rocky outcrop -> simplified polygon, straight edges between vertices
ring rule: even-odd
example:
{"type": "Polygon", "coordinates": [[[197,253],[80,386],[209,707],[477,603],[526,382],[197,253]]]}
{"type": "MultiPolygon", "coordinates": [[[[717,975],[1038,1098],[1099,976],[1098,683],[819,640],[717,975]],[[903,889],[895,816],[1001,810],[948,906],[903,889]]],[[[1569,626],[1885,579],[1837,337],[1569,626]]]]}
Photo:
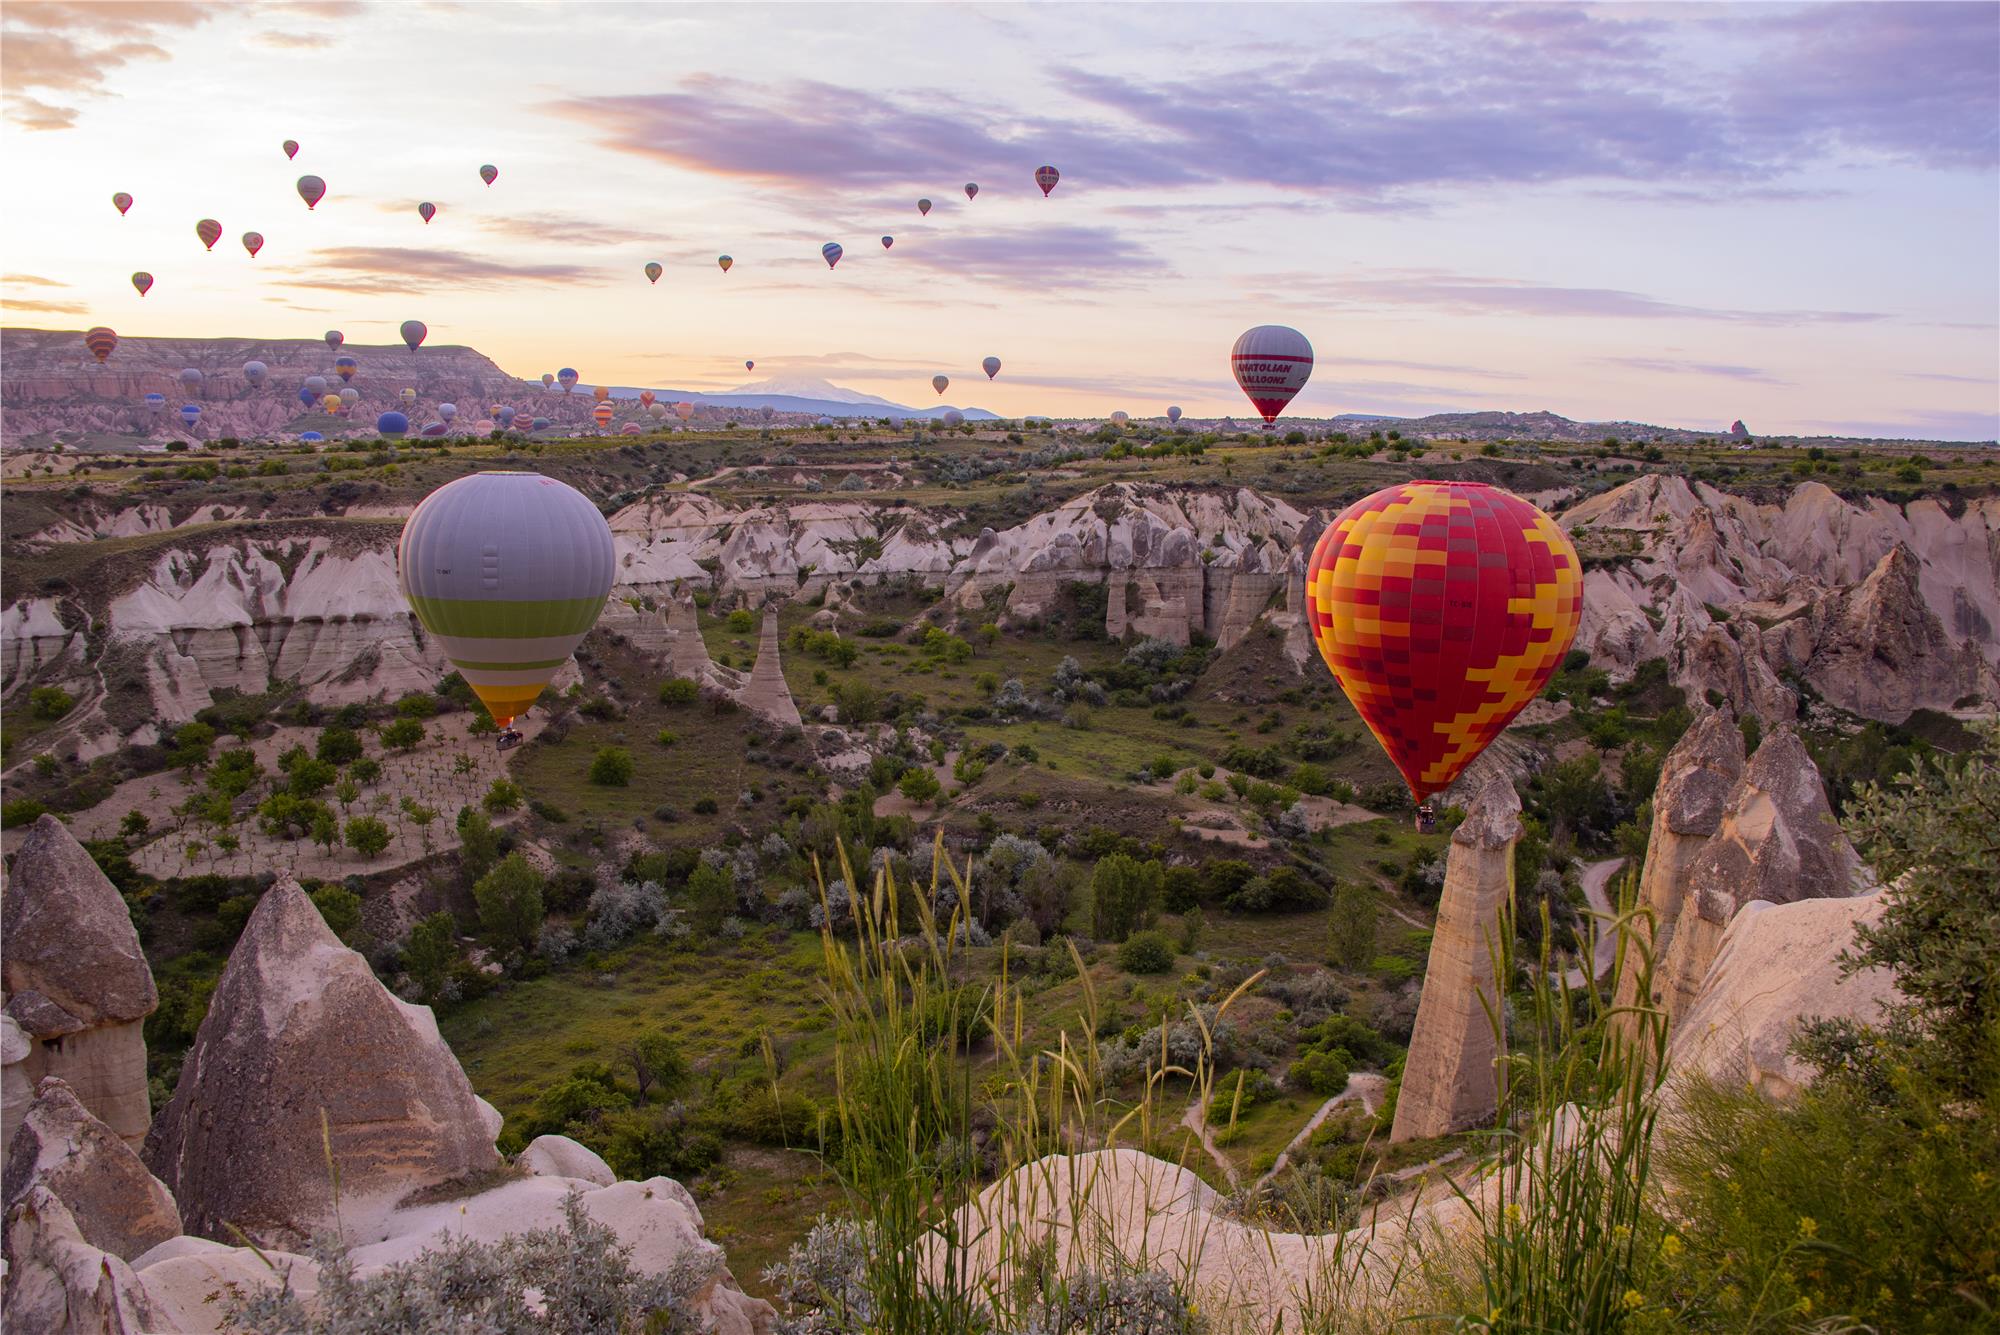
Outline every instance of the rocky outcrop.
{"type": "Polygon", "coordinates": [[[1740,909],[1753,900],[1786,905],[1803,899],[1848,897],[1861,890],[1860,861],[1828,808],[1819,772],[1796,734],[1783,729],[1764,740],[1730,790],[1715,831],[1690,862],[1672,932],[1656,972],[1656,989],[1670,1024],[1677,1022],[1692,1004],[1719,952],[1722,936],[1740,909]]]}
{"type": "Polygon", "coordinates": [[[48,1335],[145,1335],[149,1332],[185,1329],[165,1323],[127,1262],[87,1241],[71,1211],[48,1189],[33,1185],[7,1212],[4,1224],[9,1256],[4,1316],[8,1330],[48,1335]]]}
{"type": "Polygon", "coordinates": [[[8,1212],[34,1190],[42,1190],[63,1202],[85,1243],[128,1261],[182,1231],[177,1205],[168,1189],[148,1172],[136,1153],[104,1123],[90,1114],[62,1079],[45,1077],[15,1136],[4,1168],[4,1199],[8,1212]]]}
{"type": "Polygon", "coordinates": [[[775,609],[767,609],[763,615],[758,653],[753,668],[738,697],[743,707],[780,726],[800,727],[802,720],[783,674],[780,658],[780,638],[778,617],[775,609]]]}
{"type": "Polygon", "coordinates": [[[1481,792],[1452,836],[1431,951],[1390,1137],[1392,1143],[1452,1134],[1489,1120],[1499,1107],[1495,1062],[1501,1058],[1504,1035],[1496,1034],[1489,1006],[1499,1015],[1505,996],[1495,977],[1493,949],[1503,928],[1499,917],[1513,889],[1513,845],[1522,832],[1519,798],[1510,784],[1496,779],[1481,792]]]}
{"type": "Polygon", "coordinates": [[[516,1159],[517,1166],[530,1175],[578,1179],[609,1187],[617,1177],[599,1155],[569,1137],[558,1135],[542,1135],[532,1140],[516,1159]]]}
{"type": "Polygon", "coordinates": [[[21,1037],[8,1036],[8,1068],[19,1072],[3,1114],[7,1141],[27,1109],[18,1102],[20,1090],[33,1088],[47,1075],[63,1078],[85,1108],[134,1146],[145,1136],[150,1117],[143,1021],[158,1005],[158,995],[129,912],[121,896],[63,824],[51,814],[39,818],[18,851],[0,906],[0,933],[6,943],[0,966],[6,1011],[21,1037]]]}
{"type": "Polygon", "coordinates": [[[361,956],[341,945],[296,881],[286,878],[264,894],[234,949],[183,1067],[180,1083],[146,1139],[145,1162],[176,1194],[189,1232],[221,1238],[229,1226],[280,1245],[302,1241],[330,1219],[333,1207],[329,1170],[339,1173],[342,1215],[351,1226],[416,1189],[492,1168],[498,1163],[484,1113],[427,1008],[404,1004],[384,989],[361,956]]]}
{"type": "Polygon", "coordinates": [[[1753,899],[1730,922],[1702,985],[1682,1016],[1669,1046],[1668,1067],[1679,1077],[1698,1074],[1726,1088],[1750,1087],[1772,1098],[1789,1098],[1811,1079],[1812,1070],[1791,1051],[1802,1025],[1811,1018],[1846,1019],[1867,1025],[1881,1025],[1885,1009],[1902,1001],[1891,972],[1877,967],[1846,973],[1840,956],[1854,947],[1857,926],[1879,924],[1891,889],[1862,896],[1804,900],[1782,905],[1753,899]]]}
{"type": "MultiPolygon", "coordinates": [[[[1707,713],[1685,732],[1663,761],[1652,804],[1652,821],[1635,904],[1645,912],[1634,920],[1635,945],[1627,947],[1614,993],[1615,1005],[1623,1011],[1640,1003],[1641,975],[1649,975],[1646,1002],[1659,1005],[1663,962],[1672,940],[1695,859],[1720,826],[1726,804],[1742,772],[1745,758],[1743,736],[1733,715],[1725,709],[1707,713]]],[[[1640,1029],[1630,1012],[1616,1016],[1614,1022],[1630,1037],[1640,1029]]]]}

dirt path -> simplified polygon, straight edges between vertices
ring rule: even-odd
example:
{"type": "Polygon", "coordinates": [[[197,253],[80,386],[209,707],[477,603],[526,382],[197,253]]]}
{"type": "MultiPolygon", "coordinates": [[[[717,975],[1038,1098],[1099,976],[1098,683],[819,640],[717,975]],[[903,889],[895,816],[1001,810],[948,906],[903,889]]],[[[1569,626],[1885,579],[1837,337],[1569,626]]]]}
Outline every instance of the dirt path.
{"type": "MultiPolygon", "coordinates": [[[[1610,968],[1615,957],[1617,934],[1611,929],[1617,915],[1608,895],[1608,882],[1625,864],[1625,858],[1613,858],[1590,863],[1582,874],[1581,885],[1591,916],[1596,919],[1596,938],[1591,966],[1590,981],[1602,978],[1610,968]]],[[[1586,981],[1582,967],[1571,967],[1563,976],[1567,985],[1574,990],[1583,987],[1586,981]]]]}
{"type": "Polygon", "coordinates": [[[1240,1178],[1232,1161],[1224,1155],[1215,1142],[1208,1125],[1204,1105],[1199,1102],[1191,1102],[1181,1120],[1181,1124],[1196,1135],[1204,1148],[1221,1170],[1232,1189],[1240,1186],[1240,1178]]]}
{"type": "Polygon", "coordinates": [[[1276,1177],[1288,1163],[1290,1154],[1304,1144],[1336,1108],[1351,1099],[1358,1099],[1368,1113],[1373,1114],[1381,1105],[1387,1086],[1387,1077],[1377,1073],[1360,1072],[1351,1074],[1344,1089],[1324,1102],[1299,1132],[1276,1157],[1270,1169],[1258,1179],[1255,1188],[1260,1189],[1276,1177]]]}

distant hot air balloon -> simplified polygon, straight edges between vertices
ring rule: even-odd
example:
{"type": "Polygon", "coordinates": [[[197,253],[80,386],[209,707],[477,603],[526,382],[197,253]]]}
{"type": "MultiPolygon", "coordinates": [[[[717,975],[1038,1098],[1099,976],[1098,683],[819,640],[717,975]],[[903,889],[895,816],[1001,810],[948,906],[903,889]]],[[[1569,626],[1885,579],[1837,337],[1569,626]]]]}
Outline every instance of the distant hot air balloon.
{"type": "Polygon", "coordinates": [[[979,192],[979,186],[975,183],[967,183],[963,189],[969,201],[974,199],[979,192]]]}
{"type": "Polygon", "coordinates": [[[1042,190],[1046,199],[1060,180],[1060,173],[1053,165],[1043,165],[1037,169],[1034,175],[1035,182],[1042,190]]]}
{"type": "Polygon", "coordinates": [[[489,415],[496,424],[504,425],[513,415],[513,408],[503,404],[493,404],[490,409],[489,415]]]}
{"type": "Polygon", "coordinates": [[[1582,608],[1582,571],[1569,537],[1547,515],[1508,491],[1475,482],[1416,481],[1385,488],[1351,505],[1322,533],[1309,560],[1306,584],[1307,618],[1321,655],[1420,803],[1448,786],[1538,693],[1561,664],[1574,638],[1582,608]]]}
{"type": "Polygon", "coordinates": [[[1171,423],[1177,423],[1183,415],[1182,409],[1178,406],[1170,406],[1166,412],[1167,419],[1171,423]]]}
{"type": "Polygon", "coordinates": [[[202,414],[202,407],[197,403],[189,402],[182,405],[179,414],[185,426],[191,429],[197,424],[202,414]]]}
{"type": "Polygon", "coordinates": [[[337,351],[344,341],[344,334],[338,330],[328,330],[324,335],[324,339],[330,350],[337,351]]]}
{"type": "Polygon", "coordinates": [[[638,422],[628,422],[622,425],[620,429],[620,434],[627,435],[641,435],[644,429],[638,422]]]}
{"type": "Polygon", "coordinates": [[[98,326],[87,330],[83,336],[83,340],[88,350],[100,364],[105,364],[118,343],[116,332],[107,327],[98,326]]]}
{"type": "Polygon", "coordinates": [[[249,231],[242,234],[241,242],[248,253],[254,259],[265,244],[265,240],[261,233],[249,231]]]}
{"type": "Polygon", "coordinates": [[[733,257],[727,254],[718,255],[718,265],[722,272],[727,273],[732,267],[734,262],[733,257]]]}
{"type": "Polygon", "coordinates": [[[530,430],[535,420],[530,414],[524,411],[520,411],[515,414],[511,420],[512,427],[517,431],[526,432],[530,430]]]}
{"type": "Polygon", "coordinates": [[[406,320],[400,327],[400,334],[409,349],[414,352],[425,341],[428,330],[423,322],[415,320],[406,320]]]}
{"type": "Polygon", "coordinates": [[[1240,336],[1232,349],[1231,364],[1236,380],[1268,425],[1274,422],[1308,380],[1313,366],[1312,346],[1300,332],[1285,326],[1265,325],[1252,328],[1240,336]]]}
{"type": "Polygon", "coordinates": [[[168,403],[166,395],[156,392],[150,392],[145,395],[143,400],[148,408],[156,412],[163,411],[168,403]]]}
{"type": "Polygon", "coordinates": [[[613,405],[605,401],[599,401],[592,411],[592,416],[600,429],[608,425],[612,419],[614,412],[613,405]]]}
{"type": "Polygon", "coordinates": [[[324,376],[316,375],[310,375],[303,382],[304,388],[311,392],[316,398],[326,393],[328,388],[328,381],[324,376]]]}
{"type": "Polygon", "coordinates": [[[354,376],[358,371],[358,360],[352,356],[343,355],[336,358],[334,364],[336,372],[344,383],[350,383],[354,376]]]}
{"type": "Polygon", "coordinates": [[[658,261],[646,262],[642,269],[650,283],[656,284],[663,271],[663,267],[658,261]]]}
{"type": "Polygon", "coordinates": [[[755,365],[754,360],[750,360],[746,359],[745,364],[746,372],[753,371],[755,365]]]}
{"type": "Polygon", "coordinates": [[[412,387],[406,387],[400,393],[401,400],[406,404],[413,404],[416,400],[418,396],[417,391],[412,387]]]}
{"type": "Polygon", "coordinates": [[[526,472],[476,473],[444,485],[420,502],[406,523],[398,547],[399,582],[412,610],[498,723],[506,727],[533,702],[596,621],[613,583],[616,558],[610,528],[594,502],[561,481],[526,472]]]}
{"type": "Polygon", "coordinates": [[[204,378],[203,372],[197,368],[188,367],[181,370],[178,377],[181,383],[191,391],[198,387],[202,382],[204,378]]]}
{"type": "Polygon", "coordinates": [[[684,421],[690,420],[694,414],[695,406],[690,402],[685,401],[676,404],[674,410],[677,416],[684,421]]]}
{"type": "Polygon", "coordinates": [[[317,395],[310,389],[303,386],[296,392],[302,407],[310,408],[317,401],[317,395]]]}
{"type": "Polygon", "coordinates": [[[882,246],[886,250],[892,248],[894,240],[893,236],[885,235],[880,238],[882,246]]]}
{"type": "Polygon", "coordinates": [[[303,443],[319,443],[325,440],[324,434],[316,431],[306,431],[301,433],[298,439],[303,443]]]}
{"type": "Polygon", "coordinates": [[[609,398],[610,392],[609,387],[602,385],[598,385],[593,388],[592,395],[594,401],[600,403],[609,398]]]}
{"type": "Polygon", "coordinates": [[[486,185],[490,187],[498,175],[497,167],[487,163],[479,168],[479,175],[486,185]]]}
{"type": "Polygon", "coordinates": [[[132,274],[131,279],[132,284],[139,294],[143,298],[154,284],[154,277],[149,273],[141,271],[132,274]]]}
{"type": "Polygon", "coordinates": [[[940,374],[934,376],[931,382],[934,388],[939,395],[943,395],[949,384],[949,379],[944,375],[940,374]]]}
{"type": "Polygon", "coordinates": [[[408,416],[399,411],[386,411],[378,416],[376,428],[380,436],[400,436],[406,434],[410,424],[408,416]]]}
{"type": "Polygon", "coordinates": [[[821,252],[826,261],[831,269],[836,266],[843,253],[842,247],[837,243],[830,242],[823,245],[821,252]]]}
{"type": "Polygon", "coordinates": [[[288,160],[294,159],[299,148],[298,140],[286,139],[283,143],[283,148],[288,160]]]}
{"type": "Polygon", "coordinates": [[[942,415],[941,420],[945,426],[955,428],[964,424],[965,419],[963,413],[956,409],[949,409],[942,415]]]}
{"type": "Polygon", "coordinates": [[[932,207],[932,201],[927,198],[920,198],[917,202],[917,206],[920,216],[926,216],[932,207]]]}
{"type": "Polygon", "coordinates": [[[991,380],[996,376],[1002,365],[1000,359],[994,356],[988,356],[982,360],[982,368],[991,380]]]}
{"type": "Polygon", "coordinates": [[[214,219],[203,219],[198,221],[195,227],[196,234],[203,244],[206,250],[212,251],[213,246],[222,234],[222,225],[214,219]]]}
{"type": "Polygon", "coordinates": [[[448,431],[448,423],[441,421],[428,424],[422,428],[420,435],[427,438],[439,438],[445,436],[448,431]]]}
{"type": "Polygon", "coordinates": [[[123,192],[113,193],[112,200],[114,206],[123,217],[133,204],[133,197],[129,193],[123,192]]]}
{"type": "Polygon", "coordinates": [[[638,396],[642,406],[650,407],[654,402],[656,397],[653,391],[648,390],[642,390],[638,396]]]}
{"type": "Polygon", "coordinates": [[[300,176],[296,184],[297,191],[302,200],[308,205],[309,211],[314,210],[318,202],[326,195],[327,187],[323,179],[315,175],[300,176]]]}
{"type": "Polygon", "coordinates": [[[667,415],[669,410],[665,404],[655,402],[646,409],[650,415],[659,420],[663,420],[667,415]]]}
{"type": "Polygon", "coordinates": [[[420,203],[417,210],[424,222],[428,224],[436,214],[437,209],[434,203],[426,201],[420,203]]]}
{"type": "Polygon", "coordinates": [[[551,373],[544,373],[540,378],[545,390],[554,384],[556,377],[551,373]]]}
{"type": "Polygon", "coordinates": [[[444,422],[449,423],[455,418],[457,411],[455,404],[450,402],[439,403],[438,414],[444,422]]]}
{"type": "Polygon", "coordinates": [[[264,362],[257,360],[252,360],[245,363],[242,368],[242,372],[247,382],[254,387],[260,387],[264,382],[268,373],[268,368],[264,362]]]}
{"type": "Polygon", "coordinates": [[[556,374],[556,379],[562,385],[564,393],[570,393],[578,382],[579,376],[577,371],[572,368],[563,368],[556,374]]]}
{"type": "Polygon", "coordinates": [[[543,431],[549,428],[551,424],[550,419],[543,417],[535,417],[531,419],[530,430],[538,432],[543,431]]]}
{"type": "Polygon", "coordinates": [[[338,392],[338,399],[344,407],[351,407],[361,399],[360,391],[351,387],[347,387],[338,392]]]}
{"type": "Polygon", "coordinates": [[[1111,422],[1121,427],[1129,423],[1130,419],[1129,415],[1126,411],[1119,410],[1112,413],[1110,418],[1111,422]]]}

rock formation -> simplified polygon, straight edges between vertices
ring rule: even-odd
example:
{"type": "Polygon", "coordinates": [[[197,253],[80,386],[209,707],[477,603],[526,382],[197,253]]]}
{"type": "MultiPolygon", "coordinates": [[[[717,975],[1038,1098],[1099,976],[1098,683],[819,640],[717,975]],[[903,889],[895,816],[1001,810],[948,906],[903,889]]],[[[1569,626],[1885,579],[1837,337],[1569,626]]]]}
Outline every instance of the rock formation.
{"type": "Polygon", "coordinates": [[[1890,971],[1872,967],[1844,976],[1839,956],[1855,946],[1855,927],[1878,924],[1891,889],[1862,896],[1806,899],[1785,905],[1752,900],[1731,920],[1700,989],[1681,1017],[1669,1047],[1668,1066],[1678,1076],[1700,1074],[1727,1088],[1751,1087],[1772,1098],[1789,1098],[1810,1078],[1812,1071],[1791,1052],[1802,1023],[1811,1018],[1848,1019],[1871,1026],[1883,1023],[1883,1009],[1902,1000],[1890,971]]]}
{"type": "Polygon", "coordinates": [[[708,652],[700,631],[696,608],[691,600],[677,595],[666,599],[666,652],[667,664],[672,674],[704,684],[717,682],[717,670],[708,652]]]}
{"type": "Polygon", "coordinates": [[[1729,429],[1729,433],[1732,438],[1738,440],[1747,439],[1750,434],[1743,420],[1739,419],[1734,421],[1729,429]]]}
{"type": "MultiPolygon", "coordinates": [[[[1656,972],[1656,990],[1671,1025],[1689,1010],[1716,958],[1724,932],[1742,907],[1753,900],[1786,905],[1802,899],[1847,897],[1861,889],[1859,860],[1831,813],[1816,766],[1797,735],[1787,728],[1765,738],[1729,791],[1715,831],[1688,864],[1679,910],[1656,972]]],[[[1664,886],[1658,891],[1664,903],[1672,891],[1664,886]]]]}
{"type": "Polygon", "coordinates": [[[517,1158],[516,1165],[530,1175],[578,1179],[604,1186],[610,1186],[618,1179],[599,1155],[569,1137],[558,1135],[541,1135],[530,1142],[517,1158]]]}
{"type": "Polygon", "coordinates": [[[488,1119],[427,1008],[405,1004],[383,989],[361,956],[341,945],[295,880],[285,878],[264,894],[233,950],[184,1065],[178,1087],[146,1139],[145,1161],[176,1194],[189,1232],[220,1238],[231,1225],[261,1240],[298,1243],[331,1218],[333,1205],[322,1119],[334,1169],[339,1173],[342,1213],[350,1226],[414,1190],[497,1166],[488,1119]]]}
{"type": "Polygon", "coordinates": [[[1452,837],[1431,950],[1390,1139],[1391,1143],[1450,1134],[1489,1120],[1498,1108],[1498,1080],[1494,1064],[1503,1053],[1488,1008],[1506,1004],[1495,980],[1493,950],[1502,929],[1500,914],[1513,888],[1513,846],[1522,832],[1519,798],[1510,784],[1496,779],[1483,790],[1452,837]]]}
{"type": "MultiPolygon", "coordinates": [[[[1649,958],[1653,971],[1647,1002],[1660,1004],[1663,961],[1672,941],[1693,862],[1720,825],[1725,806],[1742,772],[1745,757],[1743,735],[1727,709],[1707,713],[1686,731],[1663,761],[1654,797],[1651,828],[1634,906],[1647,911],[1633,922],[1636,945],[1628,946],[1614,994],[1616,1007],[1632,1007],[1640,1001],[1640,977],[1649,958]]],[[[1619,1015],[1615,1021],[1630,1037],[1639,1027],[1630,1014],[1619,1015]]]]}
{"type": "Polygon", "coordinates": [[[62,1202],[75,1222],[82,1240],[127,1262],[182,1231],[177,1205],[167,1187],[151,1175],[130,1146],[84,1108],[61,1078],[46,1077],[17,1131],[4,1170],[4,1201],[9,1212],[33,1190],[43,1190],[62,1202]]]}
{"type": "Polygon", "coordinates": [[[741,706],[781,726],[799,727],[802,720],[784,677],[780,661],[780,636],[776,608],[767,608],[763,616],[758,653],[752,670],[738,697],[741,706]]]}
{"type": "Polygon", "coordinates": [[[0,963],[6,1012],[27,1042],[8,1035],[7,1066],[18,1071],[0,1126],[8,1143],[27,1108],[16,1100],[48,1075],[62,1077],[86,1109],[135,1147],[146,1134],[150,1113],[143,1021],[158,1005],[158,995],[129,912],[121,896],[63,824],[51,814],[39,818],[16,854],[13,873],[0,900],[0,933],[6,945],[0,963]]]}
{"type": "Polygon", "coordinates": [[[128,1263],[87,1241],[71,1211],[48,1189],[34,1185],[6,1211],[5,1230],[9,1252],[5,1314],[7,1329],[41,1335],[138,1335],[187,1327],[165,1324],[128,1263]]]}

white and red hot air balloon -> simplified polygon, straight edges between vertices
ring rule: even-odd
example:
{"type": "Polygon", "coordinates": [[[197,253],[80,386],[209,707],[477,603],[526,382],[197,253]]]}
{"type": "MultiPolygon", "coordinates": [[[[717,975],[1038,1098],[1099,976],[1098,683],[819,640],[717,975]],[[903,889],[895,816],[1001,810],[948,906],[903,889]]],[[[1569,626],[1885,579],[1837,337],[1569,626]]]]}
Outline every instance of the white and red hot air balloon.
{"type": "Polygon", "coordinates": [[[1309,380],[1314,360],[1311,345],[1301,333],[1286,326],[1264,325],[1249,329],[1238,338],[1231,353],[1231,366],[1237,382],[1269,426],[1309,380]]]}
{"type": "Polygon", "coordinates": [[[1046,199],[1060,180],[1060,173],[1053,165],[1043,165],[1036,170],[1034,177],[1036,183],[1041,189],[1046,199]]]}

